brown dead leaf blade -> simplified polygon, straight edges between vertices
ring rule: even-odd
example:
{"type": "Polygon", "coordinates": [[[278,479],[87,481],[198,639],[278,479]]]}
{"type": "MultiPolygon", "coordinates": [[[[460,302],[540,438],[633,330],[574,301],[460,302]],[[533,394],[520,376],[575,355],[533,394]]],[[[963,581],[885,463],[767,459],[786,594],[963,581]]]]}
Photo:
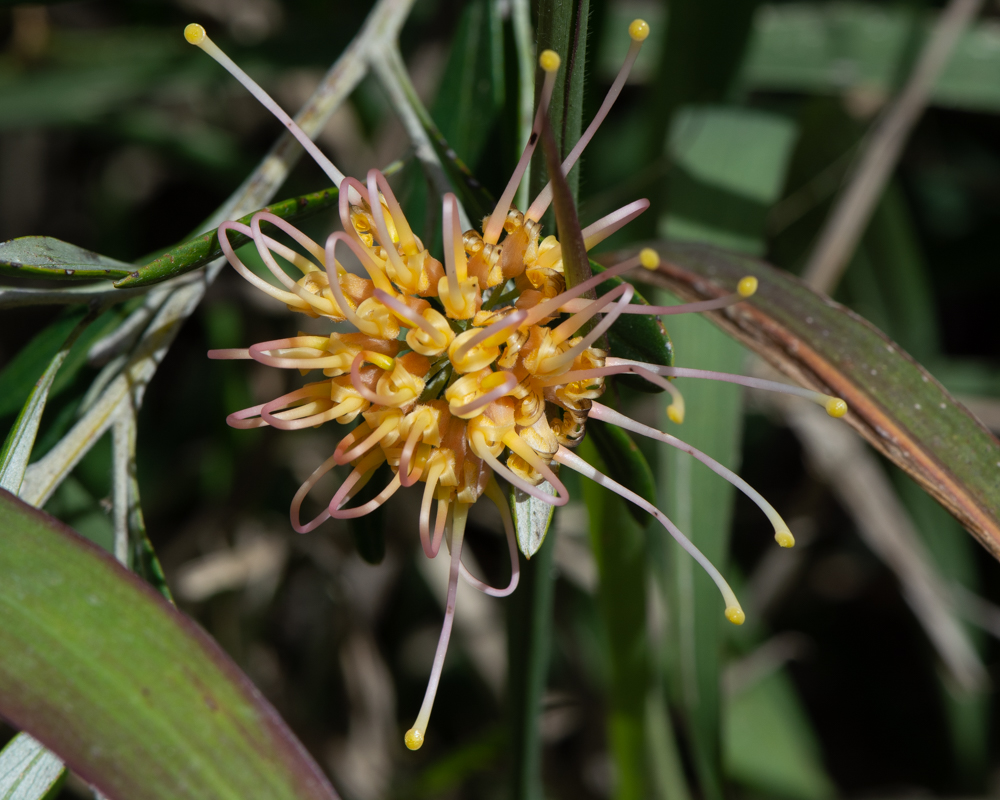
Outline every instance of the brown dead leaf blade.
{"type": "MultiPolygon", "coordinates": [[[[724,330],[801,385],[844,398],[851,407],[845,419],[877,449],[915,479],[981,541],[992,554],[1000,560],[1000,442],[924,368],[873,325],[850,310],[804,285],[800,280],[761,261],[705,246],[659,243],[656,248],[664,261],[657,272],[645,274],[642,280],[667,289],[685,300],[711,299],[732,292],[741,277],[754,274],[759,280],[759,291],[747,301],[707,315],[724,330]]],[[[632,254],[622,252],[605,257],[608,264],[632,254]]]]}

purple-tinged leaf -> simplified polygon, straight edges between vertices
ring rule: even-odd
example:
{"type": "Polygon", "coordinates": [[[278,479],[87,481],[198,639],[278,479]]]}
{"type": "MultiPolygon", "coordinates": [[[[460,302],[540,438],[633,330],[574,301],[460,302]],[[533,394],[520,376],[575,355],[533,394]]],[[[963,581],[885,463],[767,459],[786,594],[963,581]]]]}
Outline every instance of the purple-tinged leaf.
{"type": "Polygon", "coordinates": [[[133,574],[57,520],[0,491],[0,708],[0,715],[41,742],[111,800],[174,800],[180,797],[291,800],[333,800],[337,796],[322,773],[272,707],[207,634],[133,574]]]}
{"type": "MultiPolygon", "coordinates": [[[[661,244],[657,247],[663,261],[658,271],[643,278],[689,300],[709,299],[732,292],[740,278],[749,274],[759,278],[759,290],[747,301],[708,316],[719,326],[800,384],[844,398],[851,409],[844,419],[861,433],[872,445],[908,473],[973,533],[994,556],[1000,558],[1000,442],[922,366],[870,323],[843,306],[804,285],[800,280],[763,262],[705,246],[661,244]]],[[[628,254],[608,255],[609,263],[628,254]]]]}

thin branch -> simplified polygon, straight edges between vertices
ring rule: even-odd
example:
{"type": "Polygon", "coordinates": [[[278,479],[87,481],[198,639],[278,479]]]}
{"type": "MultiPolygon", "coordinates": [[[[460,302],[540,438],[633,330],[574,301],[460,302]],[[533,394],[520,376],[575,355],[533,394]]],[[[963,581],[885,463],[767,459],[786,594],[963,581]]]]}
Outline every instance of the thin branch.
{"type": "Polygon", "coordinates": [[[102,281],[98,283],[54,289],[25,288],[6,286],[0,287],[0,309],[36,306],[41,305],[81,305],[96,302],[109,305],[117,304],[147,293],[150,287],[141,287],[134,289],[115,289],[110,281],[102,281]]]}
{"type": "Polygon", "coordinates": [[[971,591],[961,584],[956,583],[951,586],[959,614],[970,623],[985,631],[995,638],[1000,640],[1000,607],[971,591]]]}
{"type": "Polygon", "coordinates": [[[828,293],[835,287],[862,237],[876,205],[900,157],[909,135],[927,104],[933,85],[947,63],[959,38],[980,10],[984,0],[951,0],[939,17],[902,92],[879,119],[866,141],[850,175],[848,184],[823,228],[803,275],[805,281],[815,288],[828,293]]]}
{"type": "MultiPolygon", "coordinates": [[[[420,117],[430,118],[411,81],[397,44],[394,42],[387,46],[379,59],[373,60],[372,69],[386,92],[391,103],[415,149],[415,153],[429,182],[440,198],[451,190],[451,185],[420,117]]],[[[464,231],[473,227],[460,200],[459,202],[460,225],[464,231]]]]}
{"type": "Polygon", "coordinates": [[[125,402],[119,409],[112,431],[112,516],[114,536],[114,545],[113,552],[117,561],[128,568],[129,544],[129,486],[136,433],[136,421],[132,407],[125,402]]]}

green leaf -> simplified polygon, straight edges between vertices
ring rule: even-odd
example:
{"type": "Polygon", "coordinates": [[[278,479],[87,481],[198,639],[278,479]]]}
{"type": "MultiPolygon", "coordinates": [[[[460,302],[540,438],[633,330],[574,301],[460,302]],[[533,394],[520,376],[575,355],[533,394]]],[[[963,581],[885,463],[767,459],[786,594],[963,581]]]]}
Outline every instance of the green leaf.
{"type": "MultiPolygon", "coordinates": [[[[623,499],[590,481],[583,481],[583,494],[590,520],[590,542],[599,570],[598,600],[609,646],[611,707],[607,723],[608,739],[616,764],[616,800],[638,800],[648,797],[644,746],[646,705],[650,679],[649,656],[646,632],[646,553],[644,529],[622,513],[623,499]]],[[[590,439],[595,420],[588,422],[588,438],[581,446],[580,455],[600,470],[622,482],[614,463],[602,464],[590,439]]],[[[608,433],[617,429],[606,425],[608,433]]],[[[655,491],[651,485],[646,490],[655,491]]],[[[667,534],[660,528],[658,533],[667,534]]]]}
{"type": "MultiPolygon", "coordinates": [[[[898,77],[912,55],[913,40],[920,40],[935,22],[935,14],[915,15],[912,6],[838,2],[818,3],[771,4],[757,18],[752,42],[743,68],[742,83],[751,91],[803,92],[841,94],[855,89],[888,97],[897,86],[898,77]]],[[[932,104],[961,109],[994,112],[1000,109],[1000,89],[994,77],[1000,67],[1000,31],[990,20],[974,26],[961,37],[933,88],[930,97],[932,104]]]]}
{"type": "Polygon", "coordinates": [[[543,695],[547,684],[553,628],[553,600],[555,584],[554,554],[556,534],[554,530],[545,540],[533,559],[522,563],[518,589],[510,598],[507,617],[509,672],[507,711],[510,726],[511,796],[517,800],[542,800],[545,796],[541,781],[542,743],[539,721],[543,695]]]}
{"type": "Polygon", "coordinates": [[[466,164],[476,164],[504,101],[505,92],[503,27],[495,0],[474,0],[465,5],[461,13],[448,60],[432,110],[442,136],[466,164]]]}
{"type": "Polygon", "coordinates": [[[74,309],[61,315],[33,338],[8,362],[0,373],[0,417],[10,414],[21,408],[36,382],[40,379],[46,365],[54,358],[69,335],[86,315],[86,309],[74,309]]]}
{"type": "MultiPolygon", "coordinates": [[[[549,107],[549,117],[558,151],[563,156],[567,155],[581,136],[587,65],[590,6],[589,0],[538,0],[536,54],[550,48],[560,56],[561,64],[549,107]]],[[[530,170],[529,193],[533,199],[549,180],[544,153],[535,153],[530,170]]],[[[578,165],[567,177],[571,196],[575,202],[578,196],[580,170],[578,165]]],[[[544,74],[536,62],[535,69],[536,104],[542,86],[544,74]]]]}
{"type": "Polygon", "coordinates": [[[0,714],[57,753],[78,774],[113,800],[137,797],[172,799],[179,797],[325,799],[336,797],[319,769],[268,703],[203,630],[174,609],[147,585],[56,520],[4,492],[0,494],[0,576],[0,714]]]}
{"type": "Polygon", "coordinates": [[[823,800],[835,796],[836,792],[823,766],[817,741],[790,679],[784,672],[779,670],[761,679],[729,699],[724,716],[723,736],[726,771],[730,777],[765,796],[790,798],[794,800],[823,800]]]}
{"type": "MultiPolygon", "coordinates": [[[[592,440],[601,459],[608,468],[607,473],[619,483],[647,500],[655,506],[657,501],[655,480],[652,470],[645,457],[628,432],[595,419],[589,419],[587,425],[587,436],[592,440]]],[[[650,523],[652,518],[647,512],[631,503],[625,503],[626,507],[638,524],[644,527],[650,523]]]]}
{"type": "Polygon", "coordinates": [[[0,450],[0,487],[15,494],[19,489],[30,458],[50,390],[60,369],[66,360],[72,347],[79,336],[94,319],[94,314],[88,314],[74,327],[35,385],[0,450]]]}
{"type": "Polygon", "coordinates": [[[659,245],[662,267],[646,276],[648,281],[665,287],[686,299],[705,299],[733,291],[739,278],[750,273],[759,279],[758,294],[740,306],[740,314],[710,313],[709,319],[797,381],[847,400],[850,411],[845,419],[877,449],[910,475],[970,530],[995,556],[1000,557],[1000,494],[996,490],[1000,466],[1000,443],[935,379],[887,336],[856,314],[802,284],[797,278],[759,261],[698,245],[659,245]]]}
{"type": "MultiPolygon", "coordinates": [[[[673,164],[669,177],[672,195],[670,212],[659,225],[676,239],[701,238],[748,252],[763,252],[766,211],[779,198],[796,133],[795,124],[778,115],[747,109],[707,105],[682,107],[674,115],[669,144],[673,164]]],[[[658,577],[675,611],[674,630],[692,632],[672,638],[671,684],[688,722],[694,764],[706,797],[722,796],[720,729],[720,670],[724,620],[715,583],[685,554],[672,547],[669,558],[660,552],[658,577]]],[[[687,454],[662,444],[658,446],[662,471],[661,488],[669,515],[711,562],[723,571],[727,556],[735,491],[732,485],[693,461],[687,454]]],[[[677,435],[732,470],[739,469],[743,398],[737,386],[706,381],[686,381],[681,384],[690,412],[677,435]]],[[[738,373],[745,352],[697,315],[681,315],[671,319],[671,330],[682,363],[704,369],[738,373]]]]}
{"type": "Polygon", "coordinates": [[[64,766],[57,756],[45,749],[43,745],[27,734],[18,733],[6,746],[0,754],[0,800],[46,800],[57,796],[64,780],[66,773],[64,766]]]}
{"type": "MultiPolygon", "coordinates": [[[[553,519],[554,506],[539,499],[511,485],[509,493],[509,499],[519,548],[522,554],[528,559],[535,555],[544,543],[553,519]]],[[[541,490],[554,496],[556,491],[549,483],[544,482],[538,486],[541,490]]]]}
{"type": "MultiPolygon", "coordinates": [[[[555,542],[555,534],[549,535],[535,557],[522,569],[521,586],[515,597],[508,623],[510,664],[508,702],[511,726],[511,795],[519,800],[541,800],[544,796],[541,777],[541,737],[539,727],[541,703],[549,668],[549,643],[552,633],[552,598],[554,590],[554,572],[551,567],[555,542]]],[[[588,28],[588,1],[540,0],[537,10],[537,53],[546,48],[555,49],[563,59],[563,64],[572,64],[570,81],[558,81],[549,110],[559,131],[559,144],[566,153],[580,137],[588,28]],[[566,58],[573,38],[573,59],[566,58]],[[563,112],[568,103],[570,110],[563,123],[563,112]]],[[[529,182],[533,197],[546,182],[543,159],[536,153],[529,182]]],[[[575,170],[570,177],[571,182],[576,180],[579,170],[575,170]]]]}
{"type": "Polygon", "coordinates": [[[65,279],[121,278],[129,274],[134,267],[128,264],[62,241],[51,237],[41,236],[27,236],[0,243],[0,275],[16,277],[52,278],[65,279]]]}
{"type": "Polygon", "coordinates": [[[697,241],[756,255],[763,254],[766,246],[764,235],[767,211],[781,195],[790,156],[798,134],[795,123],[780,115],[756,110],[707,105],[684,107],[677,112],[671,132],[670,147],[673,165],[669,178],[672,201],[669,215],[660,223],[660,233],[667,238],[682,241],[697,241]]]}
{"type": "MultiPolygon", "coordinates": [[[[86,309],[76,308],[61,315],[32,339],[0,372],[0,417],[20,410],[45,370],[46,366],[55,356],[70,333],[86,314],[86,309]]],[[[94,342],[118,325],[130,309],[127,303],[124,307],[112,309],[104,313],[80,334],[59,371],[49,392],[49,397],[55,397],[70,385],[86,364],[89,349],[94,342]]]]}
{"type": "MultiPolygon", "coordinates": [[[[684,713],[697,775],[705,796],[721,796],[720,751],[720,695],[721,653],[726,622],[717,586],[685,552],[669,543],[666,553],[660,539],[651,537],[660,568],[655,574],[674,614],[669,647],[674,652],[669,664],[673,697],[684,713]]],[[[725,575],[735,491],[730,484],[680,450],[658,443],[660,493],[666,513],[710,561],[725,575]]],[[[681,386],[689,411],[682,426],[671,425],[661,411],[660,425],[732,470],[739,469],[742,422],[742,403],[740,387],[706,381],[685,381],[681,386]]],[[[711,324],[696,315],[684,315],[672,321],[673,338],[682,362],[705,369],[738,372],[744,357],[743,349],[712,328],[711,324]]]]}
{"type": "MultiPolygon", "coordinates": [[[[199,268],[222,255],[216,228],[191,239],[169,250],[138,269],[132,268],[114,284],[116,288],[131,288],[155,284],[199,268]]],[[[261,209],[291,222],[301,220],[337,204],[338,200],[338,188],[331,188],[276,203],[261,209]]],[[[251,237],[230,231],[229,238],[234,250],[251,241],[251,237]]],[[[241,218],[237,222],[247,225],[258,211],[241,218]]]]}

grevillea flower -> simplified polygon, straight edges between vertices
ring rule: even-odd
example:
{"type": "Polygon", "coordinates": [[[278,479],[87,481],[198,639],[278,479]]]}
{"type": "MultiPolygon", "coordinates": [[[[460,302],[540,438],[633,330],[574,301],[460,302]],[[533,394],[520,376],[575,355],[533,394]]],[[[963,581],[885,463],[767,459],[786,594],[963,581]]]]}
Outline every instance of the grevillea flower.
{"type": "MultiPolygon", "coordinates": [[[[503,598],[517,588],[519,565],[513,520],[496,476],[543,502],[558,506],[570,499],[555,464],[575,470],[633,502],[654,516],[712,577],[724,597],[726,618],[740,625],[745,615],[725,579],[661,511],[573,453],[592,417],[685,450],[740,488],[769,516],[781,547],[795,543],[788,527],[769,503],[733,472],[673,436],[644,425],[599,402],[608,375],[637,375],[671,393],[670,418],[677,424],[684,418],[683,399],[669,377],[702,377],[798,394],[823,404],[836,417],[847,411],[842,400],[781,384],[613,358],[597,345],[622,313],[659,315],[719,309],[753,295],[757,279],[745,277],[733,295],[712,301],[665,307],[630,304],[635,289],[624,281],[594,301],[584,296],[609,279],[660,264],[651,248],[572,287],[566,285],[559,242],[552,235],[542,238],[541,220],[553,197],[550,183],[523,213],[510,206],[539,139],[559,66],[558,54],[545,50],[539,59],[545,78],[531,135],[512,177],[481,231],[461,230],[456,196],[443,196],[444,264],[433,256],[414,233],[382,172],[372,168],[364,182],[343,175],[279,106],[208,38],[202,26],[190,25],[184,35],[223,65],[287,126],[338,187],[342,228],[320,245],[283,219],[262,210],[246,225],[230,221],[219,227],[219,239],[228,262],[249,282],[295,312],[353,326],[354,332],[291,336],[238,350],[211,351],[210,358],[249,359],[274,367],[320,373],[322,378],[266,403],[235,412],[227,420],[232,427],[296,430],[329,422],[358,423],[298,490],[290,506],[293,529],[309,533],[328,519],[355,518],[373,511],[401,488],[421,484],[420,541],[427,557],[436,557],[444,540],[450,548],[450,572],[445,617],[423,705],[404,742],[413,750],[423,742],[452,627],[459,575],[484,593],[503,598]],[[469,573],[460,561],[468,511],[484,494],[497,506],[505,527],[512,573],[507,587],[490,587],[469,573]],[[300,519],[301,503],[320,478],[339,464],[354,467],[321,514],[309,521],[300,519]],[[250,237],[278,285],[259,278],[242,263],[228,239],[230,230],[250,237]],[[373,500],[353,507],[348,504],[386,462],[395,475],[373,500]],[[357,258],[367,277],[348,272],[336,258],[347,249],[357,258]],[[288,236],[301,250],[287,246],[263,230],[264,222],[288,236]],[[291,278],[276,256],[301,273],[291,278]]],[[[627,58],[598,113],[561,167],[568,174],[615,101],[649,29],[638,19],[628,27],[632,42],[627,58]]],[[[644,211],[650,203],[638,200],[591,224],[581,232],[588,250],[644,211]]]]}

